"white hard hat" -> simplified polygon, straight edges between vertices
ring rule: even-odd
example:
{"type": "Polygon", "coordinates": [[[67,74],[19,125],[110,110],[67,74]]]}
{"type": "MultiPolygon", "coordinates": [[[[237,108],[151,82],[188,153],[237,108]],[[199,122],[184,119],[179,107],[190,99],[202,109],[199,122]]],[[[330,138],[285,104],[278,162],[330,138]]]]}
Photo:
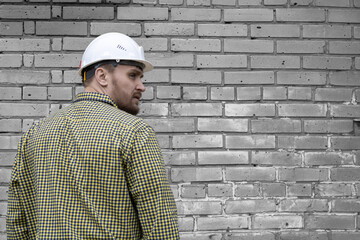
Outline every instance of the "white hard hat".
{"type": "Polygon", "coordinates": [[[85,51],[82,57],[79,68],[79,75],[81,76],[83,70],[89,66],[102,61],[110,60],[114,60],[118,62],[124,60],[136,62],[141,63],[144,65],[143,71],[146,72],[154,69],[151,63],[145,60],[143,47],[139,46],[133,39],[121,33],[112,32],[101,35],[93,40],[88,46],[85,51]]]}

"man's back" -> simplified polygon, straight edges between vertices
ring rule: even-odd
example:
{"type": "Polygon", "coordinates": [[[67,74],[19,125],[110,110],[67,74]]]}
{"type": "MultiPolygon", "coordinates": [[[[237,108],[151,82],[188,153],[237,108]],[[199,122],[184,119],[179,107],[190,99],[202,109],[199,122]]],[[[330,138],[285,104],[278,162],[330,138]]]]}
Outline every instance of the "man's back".
{"type": "Polygon", "coordinates": [[[7,230],[9,239],[19,239],[14,230],[26,230],[31,237],[42,239],[138,239],[142,237],[149,239],[178,239],[176,209],[173,197],[167,181],[160,149],[156,140],[153,130],[140,119],[117,109],[113,101],[107,95],[96,93],[79,94],[75,103],[34,126],[21,140],[11,180],[9,199],[8,225],[15,226],[7,230]]]}

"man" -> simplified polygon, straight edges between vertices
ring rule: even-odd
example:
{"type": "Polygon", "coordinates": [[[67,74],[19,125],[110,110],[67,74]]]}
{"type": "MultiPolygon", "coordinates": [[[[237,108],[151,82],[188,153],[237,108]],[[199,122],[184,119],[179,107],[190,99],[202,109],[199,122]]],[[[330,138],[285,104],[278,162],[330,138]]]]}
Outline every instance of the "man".
{"type": "Polygon", "coordinates": [[[13,168],[10,185],[7,221],[8,239],[179,239],[176,208],[173,196],[167,180],[162,156],[153,130],[139,118],[134,116],[139,112],[139,101],[145,88],[141,80],[143,73],[152,69],[152,65],[144,59],[143,49],[133,40],[127,36],[119,33],[107,33],[93,40],[84,52],[79,72],[84,80],[85,92],[79,94],[73,104],[33,126],[21,139],[13,168]]]}

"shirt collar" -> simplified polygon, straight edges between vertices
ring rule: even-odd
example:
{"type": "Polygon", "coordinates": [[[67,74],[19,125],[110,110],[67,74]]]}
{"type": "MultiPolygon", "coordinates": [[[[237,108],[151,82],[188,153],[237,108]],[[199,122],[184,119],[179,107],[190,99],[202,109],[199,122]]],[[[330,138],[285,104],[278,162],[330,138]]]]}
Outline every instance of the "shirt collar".
{"type": "Polygon", "coordinates": [[[108,95],[96,92],[84,92],[77,94],[76,98],[74,102],[87,101],[97,101],[106,103],[117,108],[118,108],[116,104],[108,95]]]}

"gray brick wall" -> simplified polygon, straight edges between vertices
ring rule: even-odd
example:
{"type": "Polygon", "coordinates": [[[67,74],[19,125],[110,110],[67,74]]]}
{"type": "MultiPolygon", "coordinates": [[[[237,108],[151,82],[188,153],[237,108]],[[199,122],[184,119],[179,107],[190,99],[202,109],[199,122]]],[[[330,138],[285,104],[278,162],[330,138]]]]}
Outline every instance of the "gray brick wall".
{"type": "Polygon", "coordinates": [[[104,32],[117,31],[130,35],[145,49],[147,58],[154,63],[156,70],[145,75],[144,81],[147,89],[142,102],[140,115],[154,128],[163,151],[168,175],[177,204],[182,239],[251,240],[356,240],[360,239],[360,139],[358,127],[354,120],[360,117],[360,0],[51,0],[0,0],[0,232],[0,240],[6,239],[5,219],[7,204],[7,191],[11,168],[19,139],[32,123],[69,104],[83,88],[76,71],[83,51],[91,40],[104,32]]]}

